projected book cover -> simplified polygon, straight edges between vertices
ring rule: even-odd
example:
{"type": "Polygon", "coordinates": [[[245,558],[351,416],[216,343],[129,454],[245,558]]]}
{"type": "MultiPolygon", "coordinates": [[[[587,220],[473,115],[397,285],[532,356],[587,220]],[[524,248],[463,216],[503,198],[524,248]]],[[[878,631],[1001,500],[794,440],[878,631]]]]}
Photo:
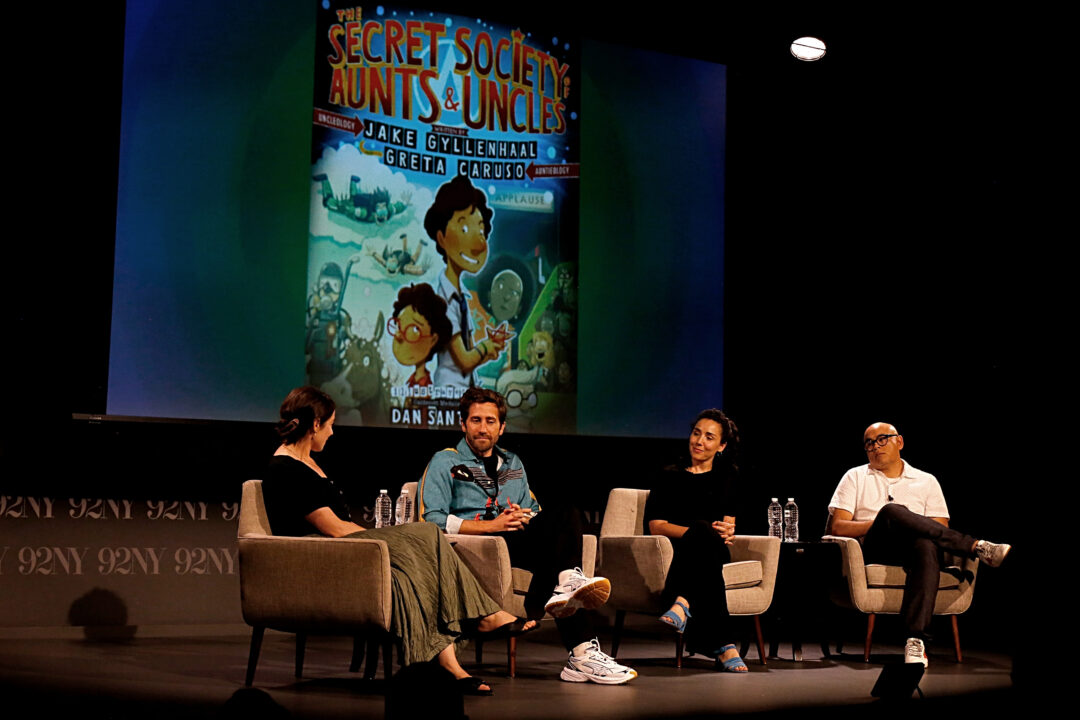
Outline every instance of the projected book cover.
{"type": "Polygon", "coordinates": [[[307,380],[330,393],[338,405],[338,423],[404,427],[457,427],[456,401],[469,385],[496,389],[508,399],[508,430],[573,433],[576,425],[577,227],[579,157],[576,96],[579,52],[574,40],[548,28],[505,27],[477,18],[394,6],[341,4],[323,0],[318,9],[312,149],[306,344],[307,380]]]}

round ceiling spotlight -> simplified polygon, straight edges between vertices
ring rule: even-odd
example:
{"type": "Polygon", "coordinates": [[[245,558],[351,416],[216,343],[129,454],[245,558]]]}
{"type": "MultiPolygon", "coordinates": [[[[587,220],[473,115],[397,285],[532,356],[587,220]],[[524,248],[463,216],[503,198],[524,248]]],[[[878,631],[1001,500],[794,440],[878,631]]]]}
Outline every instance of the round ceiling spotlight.
{"type": "Polygon", "coordinates": [[[818,60],[824,56],[826,52],[826,47],[824,42],[818,38],[810,37],[802,37],[797,39],[791,44],[790,49],[793,56],[800,60],[809,62],[818,60]]]}

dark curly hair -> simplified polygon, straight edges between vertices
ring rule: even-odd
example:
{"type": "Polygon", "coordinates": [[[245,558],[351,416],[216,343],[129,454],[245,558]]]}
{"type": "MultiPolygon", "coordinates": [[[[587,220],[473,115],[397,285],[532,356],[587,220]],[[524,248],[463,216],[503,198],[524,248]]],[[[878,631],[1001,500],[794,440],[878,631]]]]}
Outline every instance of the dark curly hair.
{"type": "Polygon", "coordinates": [[[335,403],[329,395],[313,386],[305,386],[293,389],[287,396],[280,407],[280,419],[275,428],[283,444],[291,445],[304,438],[313,428],[316,420],[324,424],[334,413],[336,408],[335,403]]]}
{"type": "Polygon", "coordinates": [[[429,284],[424,283],[419,285],[413,284],[401,288],[393,305],[392,317],[397,318],[401,310],[408,306],[412,306],[414,310],[426,320],[430,326],[432,333],[437,334],[438,340],[424,361],[426,363],[449,343],[452,332],[452,325],[447,316],[447,305],[445,300],[436,294],[429,284]]]}
{"type": "Polygon", "coordinates": [[[436,194],[435,201],[425,214],[424,227],[430,238],[436,241],[436,250],[446,260],[445,250],[437,243],[437,234],[441,232],[445,233],[448,224],[455,212],[474,208],[480,212],[484,222],[485,237],[490,237],[493,211],[487,204],[487,196],[483,191],[475,187],[466,176],[458,175],[451,180],[441,185],[436,194]]]}

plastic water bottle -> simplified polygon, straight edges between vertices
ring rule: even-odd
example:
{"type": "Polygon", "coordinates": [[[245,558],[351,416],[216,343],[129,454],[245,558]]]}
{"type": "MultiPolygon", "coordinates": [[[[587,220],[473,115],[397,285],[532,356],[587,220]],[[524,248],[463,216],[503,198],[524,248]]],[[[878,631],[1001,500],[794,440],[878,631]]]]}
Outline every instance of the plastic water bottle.
{"type": "Polygon", "coordinates": [[[400,525],[412,522],[413,514],[413,509],[412,498],[409,496],[407,488],[403,488],[396,502],[395,511],[395,525],[400,525]]]}
{"type": "Polygon", "coordinates": [[[393,525],[393,513],[392,502],[387,493],[387,490],[382,489],[375,502],[375,516],[376,528],[389,527],[393,525]]]}
{"type": "Polygon", "coordinates": [[[784,508],[784,527],[783,540],[786,542],[798,542],[799,538],[799,531],[798,527],[799,521],[799,512],[798,507],[793,498],[789,498],[784,508]]]}
{"type": "Polygon", "coordinates": [[[783,530],[782,526],[783,516],[783,510],[779,503],[777,498],[773,497],[768,509],[769,535],[775,537],[783,539],[783,530]]]}

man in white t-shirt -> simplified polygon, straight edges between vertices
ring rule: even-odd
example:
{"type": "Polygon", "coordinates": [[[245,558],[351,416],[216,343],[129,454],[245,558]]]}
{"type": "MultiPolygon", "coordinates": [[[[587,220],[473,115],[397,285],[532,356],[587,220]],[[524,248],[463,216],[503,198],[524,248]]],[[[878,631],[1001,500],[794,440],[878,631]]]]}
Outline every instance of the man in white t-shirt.
{"type": "Polygon", "coordinates": [[[829,504],[831,534],[859,538],[867,562],[902,566],[908,572],[900,613],[907,630],[906,662],[927,664],[925,646],[938,588],[942,551],[973,557],[992,567],[1000,565],[1011,548],[1009,544],[996,544],[974,538],[949,528],[949,513],[940,485],[934,476],[916,469],[899,457],[905,441],[893,425],[877,422],[865,430],[863,442],[869,463],[849,470],[842,478],[829,504]]]}

